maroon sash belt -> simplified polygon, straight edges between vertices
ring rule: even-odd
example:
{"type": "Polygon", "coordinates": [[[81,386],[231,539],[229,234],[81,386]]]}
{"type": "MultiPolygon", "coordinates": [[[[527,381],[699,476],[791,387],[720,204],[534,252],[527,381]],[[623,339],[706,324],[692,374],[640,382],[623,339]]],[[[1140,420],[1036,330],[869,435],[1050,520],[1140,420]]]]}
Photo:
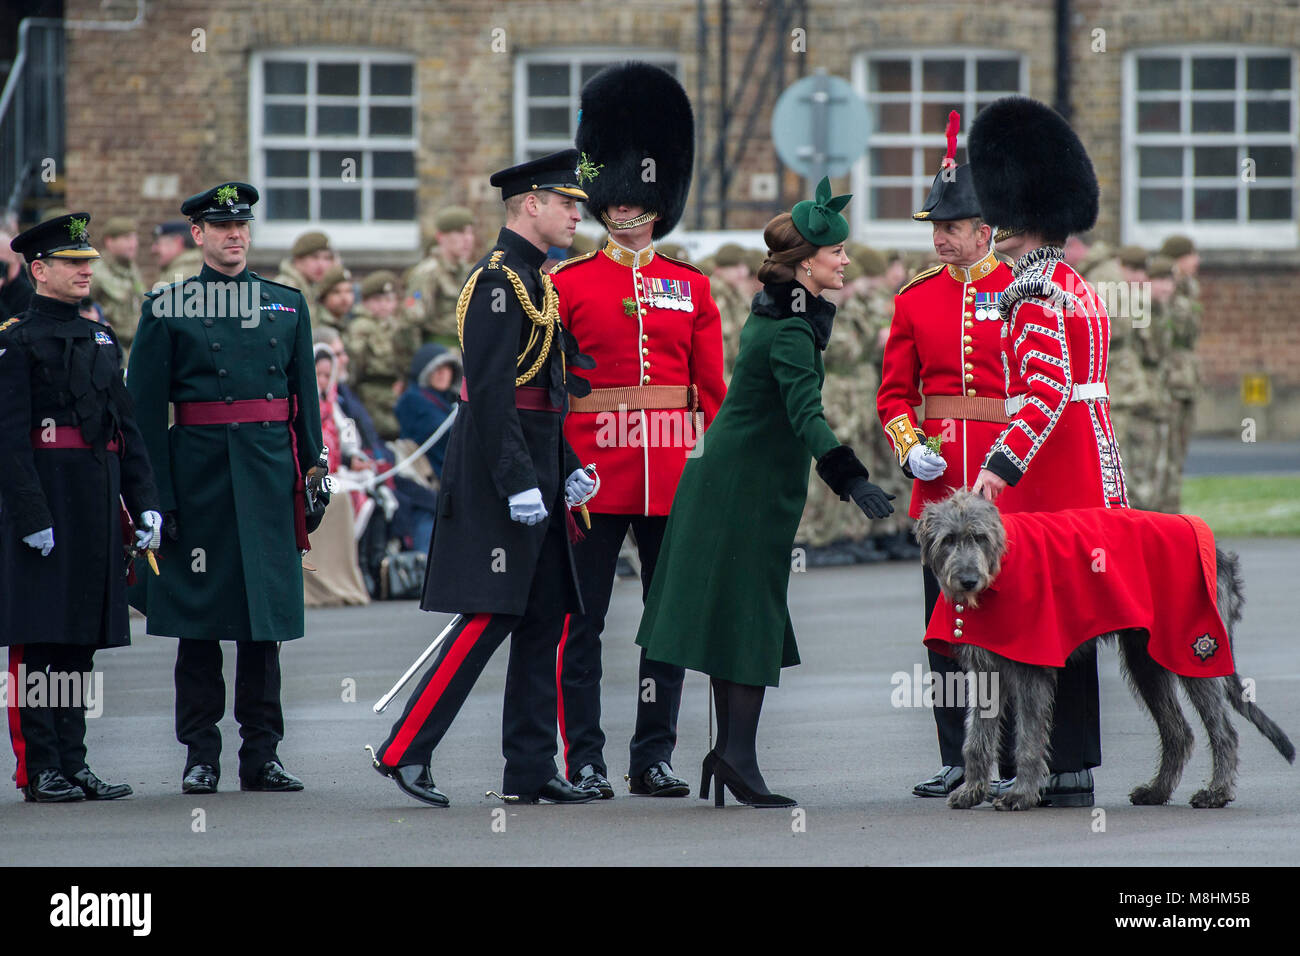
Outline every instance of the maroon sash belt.
{"type": "MultiPolygon", "coordinates": [[[[538,386],[517,386],[515,395],[517,408],[521,409],[558,413],[562,410],[552,404],[549,395],[549,389],[538,386]]],[[[468,396],[466,380],[462,379],[460,394],[460,401],[467,402],[468,396]]]]}
{"type": "Polygon", "coordinates": [[[286,422],[290,420],[289,399],[259,399],[231,401],[175,403],[175,425],[196,426],[259,422],[264,421],[286,422]]]}
{"type": "MultiPolygon", "coordinates": [[[[79,449],[88,450],[92,447],[84,439],[76,426],[54,426],[54,434],[52,438],[47,435],[48,429],[34,429],[29,433],[33,449],[79,449]]],[[[115,453],[120,450],[120,442],[115,438],[106,443],[106,450],[115,453]]]]}

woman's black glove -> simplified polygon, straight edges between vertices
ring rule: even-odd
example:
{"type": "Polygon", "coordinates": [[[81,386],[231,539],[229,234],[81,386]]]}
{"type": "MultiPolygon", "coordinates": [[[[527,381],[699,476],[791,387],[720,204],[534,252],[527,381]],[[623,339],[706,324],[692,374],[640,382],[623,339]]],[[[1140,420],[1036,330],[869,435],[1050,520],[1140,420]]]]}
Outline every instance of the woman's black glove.
{"type": "Polygon", "coordinates": [[[882,488],[861,477],[852,480],[850,484],[849,493],[852,499],[867,517],[873,519],[883,518],[894,512],[894,508],[889,504],[896,496],[884,492],[882,488]]]}

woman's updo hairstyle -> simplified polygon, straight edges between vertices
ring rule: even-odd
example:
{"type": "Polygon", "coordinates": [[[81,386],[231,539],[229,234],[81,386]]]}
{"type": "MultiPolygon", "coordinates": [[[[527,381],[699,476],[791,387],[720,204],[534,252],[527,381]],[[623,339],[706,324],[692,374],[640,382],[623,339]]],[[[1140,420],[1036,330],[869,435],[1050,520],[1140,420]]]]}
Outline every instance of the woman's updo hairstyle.
{"type": "Polygon", "coordinates": [[[757,273],[758,280],[763,283],[779,283],[793,281],[799,262],[817,254],[818,247],[808,242],[795,227],[790,213],[784,211],[772,219],[764,229],[764,240],[767,247],[767,254],[757,273]]]}

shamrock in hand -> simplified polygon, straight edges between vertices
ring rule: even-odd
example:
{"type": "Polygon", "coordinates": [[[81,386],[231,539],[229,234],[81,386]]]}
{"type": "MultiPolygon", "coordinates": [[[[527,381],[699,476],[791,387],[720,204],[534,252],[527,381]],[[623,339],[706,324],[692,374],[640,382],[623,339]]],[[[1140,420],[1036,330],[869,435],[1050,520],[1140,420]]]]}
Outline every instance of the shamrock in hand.
{"type": "Polygon", "coordinates": [[[925,439],[925,447],[930,451],[936,454],[940,454],[943,438],[939,435],[935,435],[925,439]]]}

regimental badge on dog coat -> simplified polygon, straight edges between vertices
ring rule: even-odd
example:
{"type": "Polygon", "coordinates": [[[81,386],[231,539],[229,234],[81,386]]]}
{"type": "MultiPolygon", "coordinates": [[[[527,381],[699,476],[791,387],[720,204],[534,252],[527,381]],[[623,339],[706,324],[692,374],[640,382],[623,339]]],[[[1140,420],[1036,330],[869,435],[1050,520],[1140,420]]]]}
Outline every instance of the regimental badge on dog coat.
{"type": "Polygon", "coordinates": [[[927,646],[951,656],[953,644],[970,643],[1009,659],[1039,666],[1062,667],[1074,648],[1098,635],[1134,627],[1148,631],[1150,656],[1171,672],[1190,677],[1223,677],[1235,672],[1230,647],[1216,604],[1216,561],[1213,534],[1200,518],[1124,509],[1087,508],[1056,512],[1003,514],[1007,546],[999,574],[979,597],[979,606],[953,605],[941,596],[924,637],[927,646]]]}

